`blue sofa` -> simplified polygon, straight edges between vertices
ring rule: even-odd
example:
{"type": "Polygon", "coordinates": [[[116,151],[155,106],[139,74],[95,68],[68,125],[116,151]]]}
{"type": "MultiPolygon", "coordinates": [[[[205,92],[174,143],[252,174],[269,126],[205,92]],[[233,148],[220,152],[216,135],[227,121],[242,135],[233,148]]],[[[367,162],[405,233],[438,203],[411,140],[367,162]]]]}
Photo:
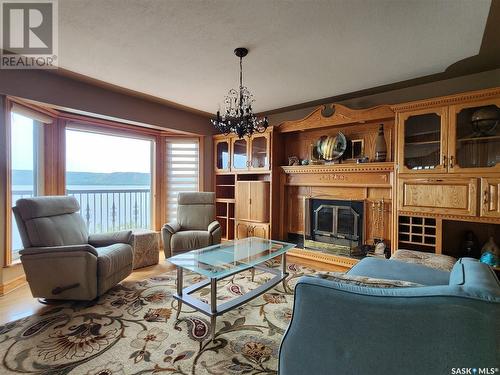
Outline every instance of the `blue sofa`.
{"type": "Polygon", "coordinates": [[[296,285],[293,318],[281,344],[279,356],[279,375],[327,374],[338,375],[362,375],[451,374],[464,368],[483,368],[494,369],[500,367],[500,284],[491,268],[473,259],[461,258],[449,273],[420,265],[393,260],[365,258],[350,270],[348,274],[395,280],[404,280],[425,285],[420,287],[398,288],[375,288],[336,282],[315,277],[302,277],[296,285]]]}

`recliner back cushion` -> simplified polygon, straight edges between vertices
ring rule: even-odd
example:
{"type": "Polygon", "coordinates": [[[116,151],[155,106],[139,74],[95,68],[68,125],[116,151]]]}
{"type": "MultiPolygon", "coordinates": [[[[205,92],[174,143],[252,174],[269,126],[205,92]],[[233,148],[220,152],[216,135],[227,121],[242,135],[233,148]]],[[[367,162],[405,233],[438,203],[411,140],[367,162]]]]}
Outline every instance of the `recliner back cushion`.
{"type": "Polygon", "coordinates": [[[212,204],[195,204],[191,205],[178,205],[178,211],[177,220],[182,230],[202,230],[206,231],[208,229],[208,225],[215,220],[215,206],[212,204]]]}
{"type": "Polygon", "coordinates": [[[32,247],[59,246],[84,244],[88,243],[88,232],[85,223],[79,213],[71,213],[62,215],[43,217],[39,217],[31,219],[25,221],[26,229],[32,247]]]}

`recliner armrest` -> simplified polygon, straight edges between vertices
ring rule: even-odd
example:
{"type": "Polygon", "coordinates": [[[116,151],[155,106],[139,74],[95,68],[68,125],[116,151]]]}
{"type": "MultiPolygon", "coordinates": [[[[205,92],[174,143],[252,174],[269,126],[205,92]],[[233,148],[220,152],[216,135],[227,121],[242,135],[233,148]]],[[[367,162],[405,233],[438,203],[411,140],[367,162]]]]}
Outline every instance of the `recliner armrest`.
{"type": "Polygon", "coordinates": [[[219,228],[220,228],[220,224],[217,220],[212,222],[211,222],[208,227],[207,231],[211,234],[213,234],[213,232],[219,228]]]}
{"type": "Polygon", "coordinates": [[[82,251],[91,253],[97,257],[98,254],[96,250],[92,245],[88,244],[83,244],[81,245],[71,245],[61,246],[41,247],[37,247],[27,248],[20,251],[20,255],[24,256],[46,254],[54,254],[68,252],[82,251]]]}
{"type": "Polygon", "coordinates": [[[129,244],[131,240],[132,235],[132,231],[123,231],[107,233],[90,234],[88,240],[89,244],[95,247],[103,247],[111,245],[118,243],[124,243],[129,244]]]}
{"type": "Polygon", "coordinates": [[[169,232],[170,234],[174,234],[179,231],[180,231],[181,228],[180,225],[176,222],[172,223],[167,223],[163,225],[162,231],[165,230],[169,232]]]}

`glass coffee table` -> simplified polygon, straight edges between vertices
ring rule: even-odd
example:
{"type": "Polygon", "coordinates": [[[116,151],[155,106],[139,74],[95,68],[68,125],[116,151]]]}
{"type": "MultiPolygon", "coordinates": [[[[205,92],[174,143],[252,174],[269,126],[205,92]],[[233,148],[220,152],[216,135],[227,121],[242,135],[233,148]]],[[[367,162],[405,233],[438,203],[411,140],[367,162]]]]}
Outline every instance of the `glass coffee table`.
{"type": "Polygon", "coordinates": [[[176,255],[167,260],[177,266],[177,293],[173,296],[179,302],[176,320],[178,319],[183,302],[211,318],[211,337],[214,338],[215,333],[216,317],[245,303],[270,289],[282,281],[285,288],[284,280],[288,275],[286,268],[286,252],[296,246],[293,244],[254,237],[250,237],[241,240],[229,241],[216,245],[176,255]],[[221,304],[217,306],[217,281],[247,270],[252,270],[252,282],[256,269],[275,275],[272,279],[243,295],[221,304]],[[191,271],[206,277],[207,279],[187,287],[183,288],[183,269],[191,271]],[[210,305],[191,295],[191,294],[203,288],[210,285],[210,305]],[[266,267],[263,263],[281,255],[281,268],[266,267]]]}

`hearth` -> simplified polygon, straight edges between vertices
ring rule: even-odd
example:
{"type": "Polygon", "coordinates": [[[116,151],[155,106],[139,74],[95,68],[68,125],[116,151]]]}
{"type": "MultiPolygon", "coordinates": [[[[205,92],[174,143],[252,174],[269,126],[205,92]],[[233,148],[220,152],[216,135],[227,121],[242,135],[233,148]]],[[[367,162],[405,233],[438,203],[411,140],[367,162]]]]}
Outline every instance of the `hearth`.
{"type": "Polygon", "coordinates": [[[305,215],[304,238],[304,248],[332,253],[338,255],[344,255],[351,256],[360,254],[360,247],[363,243],[363,236],[364,202],[360,201],[306,198],[304,211],[305,215]]]}

